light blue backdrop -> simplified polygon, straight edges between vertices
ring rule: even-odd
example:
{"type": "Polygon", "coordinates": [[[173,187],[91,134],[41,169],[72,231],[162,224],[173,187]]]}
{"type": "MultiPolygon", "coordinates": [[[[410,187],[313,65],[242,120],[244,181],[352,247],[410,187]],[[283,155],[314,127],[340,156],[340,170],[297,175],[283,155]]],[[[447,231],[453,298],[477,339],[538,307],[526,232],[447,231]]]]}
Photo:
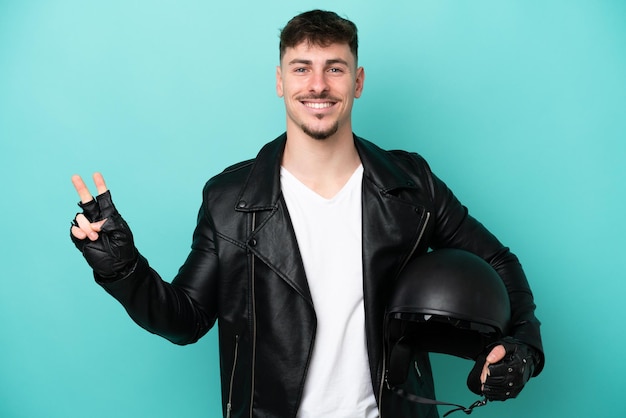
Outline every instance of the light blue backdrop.
{"type": "MultiPolygon", "coordinates": [[[[388,148],[403,148],[421,152],[472,212],[520,256],[536,293],[547,353],[546,370],[516,399],[474,412],[477,417],[621,417],[624,413],[621,404],[625,371],[625,250],[626,64],[626,3],[620,0],[492,1],[227,1],[0,1],[0,252],[2,271],[0,282],[0,416],[9,418],[214,417],[220,415],[216,335],[213,331],[196,345],[179,348],[138,328],[115,302],[92,282],[89,269],[68,239],[69,222],[78,208],[69,176],[102,171],[122,212],[134,229],[138,246],[164,278],[171,278],[186,255],[204,181],[227,165],[254,156],[258,148],[284,130],[284,109],[274,90],[278,31],[292,15],[313,7],[330,8],[356,21],[361,31],[360,57],[367,74],[364,95],[355,105],[355,132],[388,148]]],[[[471,363],[438,355],[435,360],[440,399],[471,403],[475,398],[463,384],[471,363]]]]}

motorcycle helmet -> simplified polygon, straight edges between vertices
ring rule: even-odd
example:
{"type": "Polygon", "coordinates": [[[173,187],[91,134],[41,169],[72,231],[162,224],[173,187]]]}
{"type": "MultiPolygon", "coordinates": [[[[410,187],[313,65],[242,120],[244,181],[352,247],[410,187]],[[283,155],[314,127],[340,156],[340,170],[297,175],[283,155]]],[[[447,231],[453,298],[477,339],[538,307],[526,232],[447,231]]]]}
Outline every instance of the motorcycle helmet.
{"type": "Polygon", "coordinates": [[[467,251],[456,249],[439,249],[414,258],[405,266],[394,285],[386,310],[385,319],[385,333],[389,356],[387,375],[388,382],[393,386],[406,381],[412,356],[416,352],[430,352],[441,353],[474,360],[491,344],[506,334],[510,319],[510,303],[506,287],[497,272],[483,259],[467,251]]]}

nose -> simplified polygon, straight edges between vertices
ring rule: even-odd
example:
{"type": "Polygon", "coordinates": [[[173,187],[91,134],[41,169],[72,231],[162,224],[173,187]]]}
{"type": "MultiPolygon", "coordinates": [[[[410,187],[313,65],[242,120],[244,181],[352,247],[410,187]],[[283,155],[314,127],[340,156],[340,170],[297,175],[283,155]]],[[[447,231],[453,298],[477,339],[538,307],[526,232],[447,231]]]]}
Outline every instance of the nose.
{"type": "Polygon", "coordinates": [[[309,91],[313,93],[319,94],[328,91],[329,87],[327,80],[325,71],[313,71],[310,78],[309,91]]]}

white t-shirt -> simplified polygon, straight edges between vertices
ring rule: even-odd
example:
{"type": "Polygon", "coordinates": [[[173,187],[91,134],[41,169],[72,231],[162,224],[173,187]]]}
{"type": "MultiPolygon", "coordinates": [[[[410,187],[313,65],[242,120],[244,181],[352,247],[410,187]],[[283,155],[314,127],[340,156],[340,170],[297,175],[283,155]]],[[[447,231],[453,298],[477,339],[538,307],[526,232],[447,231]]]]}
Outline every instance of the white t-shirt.
{"type": "Polygon", "coordinates": [[[285,169],[281,169],[282,190],[295,231],[317,317],[317,333],[311,362],[308,372],[298,418],[378,418],[378,412],[371,381],[366,343],[363,296],[361,198],[363,167],[359,167],[343,187],[332,199],[325,199],[307,187],[285,169]]]}

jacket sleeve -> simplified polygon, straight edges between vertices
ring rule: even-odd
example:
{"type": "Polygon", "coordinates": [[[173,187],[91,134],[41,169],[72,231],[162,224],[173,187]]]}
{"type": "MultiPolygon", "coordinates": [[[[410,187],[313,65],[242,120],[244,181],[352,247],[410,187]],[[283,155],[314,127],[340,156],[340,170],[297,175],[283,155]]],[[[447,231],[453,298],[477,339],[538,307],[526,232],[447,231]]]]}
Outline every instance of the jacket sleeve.
{"type": "Polygon", "coordinates": [[[111,282],[107,282],[96,276],[96,281],[110,294],[121,303],[134,321],[149,332],[159,335],[177,344],[183,345],[195,342],[210,330],[215,322],[217,305],[217,292],[218,258],[216,254],[214,236],[210,218],[206,213],[203,205],[199,213],[196,229],[194,233],[191,251],[177,275],[171,283],[164,281],[149,265],[148,261],[140,255],[133,271],[124,278],[111,282]]]}
{"type": "Polygon", "coordinates": [[[431,243],[431,248],[459,248],[473,253],[483,258],[498,272],[506,287],[509,295],[511,306],[511,328],[509,332],[510,336],[536,349],[540,359],[535,369],[535,376],[543,369],[544,359],[543,348],[540,332],[540,322],[535,315],[536,306],[532,292],[525,274],[517,256],[506,247],[484,226],[469,214],[467,208],[460,203],[453,193],[438,177],[433,174],[424,161],[426,172],[430,180],[430,187],[434,210],[435,228],[431,243]]]}

